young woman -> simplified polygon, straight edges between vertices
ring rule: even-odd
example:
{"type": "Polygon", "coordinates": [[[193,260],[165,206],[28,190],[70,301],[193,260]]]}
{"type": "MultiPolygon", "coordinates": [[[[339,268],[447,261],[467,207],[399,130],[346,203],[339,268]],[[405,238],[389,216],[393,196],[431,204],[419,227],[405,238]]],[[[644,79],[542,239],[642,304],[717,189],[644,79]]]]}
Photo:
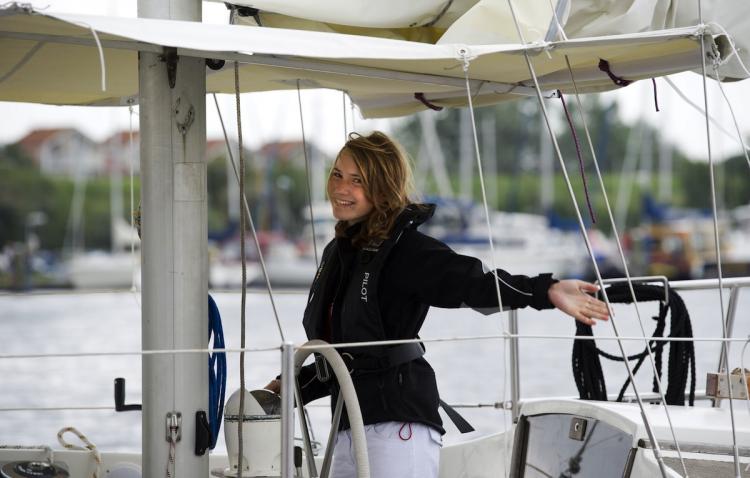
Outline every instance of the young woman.
{"type": "MultiPolygon", "coordinates": [[[[478,259],[457,254],[441,242],[419,232],[418,227],[432,216],[435,206],[415,204],[410,200],[411,171],[407,159],[397,144],[380,131],[366,136],[353,133],[339,153],[328,179],[327,192],[337,222],[335,239],[326,246],[310,292],[303,322],[308,338],[337,343],[416,338],[430,306],[446,308],[472,307],[486,313],[499,311],[495,276],[478,259]]],[[[437,478],[443,426],[438,411],[439,399],[434,372],[423,356],[424,350],[419,344],[340,349],[351,369],[365,425],[372,478],[437,478]]],[[[510,274],[498,268],[497,273],[503,307],[508,308],[532,307],[536,309],[557,308],[580,321],[589,324],[608,318],[606,304],[589,296],[598,286],[577,280],[555,281],[549,273],[531,277],[510,274]]],[[[304,403],[331,394],[333,407],[339,394],[334,380],[311,365],[303,368],[299,377],[304,403]]],[[[332,476],[336,478],[354,477],[356,469],[347,417],[344,411],[335,446],[332,476]]],[[[278,393],[280,384],[274,380],[266,387],[278,393]]]]}

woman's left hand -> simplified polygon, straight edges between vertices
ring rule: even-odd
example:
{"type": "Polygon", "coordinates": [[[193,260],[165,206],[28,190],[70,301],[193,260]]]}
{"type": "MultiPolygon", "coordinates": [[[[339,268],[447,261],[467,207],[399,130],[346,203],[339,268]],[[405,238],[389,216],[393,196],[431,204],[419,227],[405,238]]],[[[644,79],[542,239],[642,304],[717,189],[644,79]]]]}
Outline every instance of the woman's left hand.
{"type": "Polygon", "coordinates": [[[592,326],[596,324],[596,320],[609,320],[609,315],[607,307],[605,303],[589,295],[598,291],[599,287],[594,284],[578,280],[562,280],[552,285],[548,291],[548,297],[550,301],[555,307],[585,324],[592,326]]]}

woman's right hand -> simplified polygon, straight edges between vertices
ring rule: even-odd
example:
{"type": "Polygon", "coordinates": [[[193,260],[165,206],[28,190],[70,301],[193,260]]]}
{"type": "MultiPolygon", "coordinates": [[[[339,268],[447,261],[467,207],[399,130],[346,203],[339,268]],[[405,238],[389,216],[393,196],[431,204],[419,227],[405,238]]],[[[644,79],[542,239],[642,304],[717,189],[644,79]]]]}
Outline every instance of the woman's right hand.
{"type": "Polygon", "coordinates": [[[270,382],[264,387],[265,389],[277,394],[280,394],[281,390],[281,383],[279,379],[275,379],[270,382]]]}

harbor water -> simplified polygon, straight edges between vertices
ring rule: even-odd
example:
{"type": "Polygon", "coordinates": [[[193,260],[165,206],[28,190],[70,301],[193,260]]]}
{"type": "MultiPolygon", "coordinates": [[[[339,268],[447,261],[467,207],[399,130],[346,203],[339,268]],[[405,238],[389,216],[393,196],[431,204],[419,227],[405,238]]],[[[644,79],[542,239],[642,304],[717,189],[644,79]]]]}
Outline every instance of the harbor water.
{"type": "MultiPolygon", "coordinates": [[[[0,364],[0,445],[57,445],[56,432],[64,426],[75,426],[102,450],[136,452],[141,448],[141,412],[114,412],[113,379],[120,376],[127,380],[127,403],[141,403],[141,358],[137,355],[74,357],[7,358],[14,355],[101,352],[139,352],[141,339],[140,295],[132,292],[102,293],[55,293],[0,296],[0,336],[3,340],[0,364]]],[[[510,399],[509,377],[504,351],[505,340],[496,338],[453,341],[428,342],[426,357],[435,369],[442,399],[453,404],[492,404],[510,399]]],[[[571,370],[572,339],[522,338],[520,346],[521,393],[523,398],[550,396],[578,396],[571,370]]],[[[449,310],[432,308],[421,333],[424,340],[452,337],[482,337],[502,335],[507,314],[483,315],[468,309],[449,310]]],[[[277,347],[281,341],[268,294],[255,290],[247,295],[247,348],[277,347]]],[[[684,292],[696,337],[720,337],[722,326],[718,291],[684,292]]],[[[522,310],[518,316],[521,335],[574,335],[573,320],[555,311],[522,310]]],[[[287,338],[300,345],[306,339],[300,322],[306,299],[305,293],[280,293],[275,295],[280,322],[287,338]]],[[[260,388],[279,373],[280,353],[276,350],[246,354],[246,384],[249,389],[260,388]]],[[[227,348],[240,347],[240,293],[213,293],[222,315],[227,348]]],[[[483,408],[461,408],[461,412],[482,434],[507,428],[506,413],[490,406],[483,408]]],[[[719,342],[696,342],[697,388],[704,389],[706,373],[717,369],[720,346],[719,342]]],[[[309,407],[315,437],[325,443],[330,417],[327,398],[309,407]]],[[[616,322],[622,336],[641,336],[633,306],[615,305],[616,322]]],[[[626,378],[625,366],[602,359],[608,393],[617,393],[626,378]]],[[[741,293],[733,336],[747,338],[750,330],[747,312],[750,308],[750,291],[741,293]]],[[[229,354],[227,396],[239,387],[239,354],[229,354]]],[[[656,325],[657,303],[646,303],[639,306],[649,336],[656,325]]],[[[652,374],[648,362],[637,375],[640,391],[651,391],[652,374]]],[[[730,367],[739,367],[742,343],[731,344],[730,367]]],[[[609,323],[599,323],[593,331],[597,337],[613,336],[609,323]]],[[[613,354],[619,354],[615,341],[599,340],[598,346],[613,354]]],[[[626,352],[630,354],[643,350],[644,342],[626,341],[626,352]]],[[[448,440],[457,439],[455,428],[447,422],[448,440]]],[[[215,453],[225,453],[223,431],[215,453]]],[[[736,403],[740,413],[747,413],[746,403],[736,403]]],[[[663,374],[666,380],[666,354],[663,374]]]]}

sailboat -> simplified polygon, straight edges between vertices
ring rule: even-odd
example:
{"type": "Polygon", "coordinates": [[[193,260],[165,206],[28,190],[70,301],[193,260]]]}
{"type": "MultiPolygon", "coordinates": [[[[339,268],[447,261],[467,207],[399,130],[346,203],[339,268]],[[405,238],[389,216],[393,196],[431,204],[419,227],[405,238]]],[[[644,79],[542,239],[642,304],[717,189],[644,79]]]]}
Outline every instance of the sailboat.
{"type": "MultiPolygon", "coordinates": [[[[158,476],[167,475],[205,477],[216,467],[218,476],[309,476],[317,474],[309,443],[303,453],[307,467],[294,458],[293,369],[315,349],[337,367],[336,353],[324,344],[280,344],[284,380],[279,408],[268,412],[258,394],[250,396],[244,413],[231,398],[227,406],[229,437],[250,415],[275,428],[260,435],[271,465],[243,462],[244,449],[208,461],[202,415],[209,408],[205,342],[208,325],[205,166],[201,157],[205,140],[205,93],[304,88],[331,88],[346,91],[366,117],[406,115],[428,108],[486,105],[520,96],[536,96],[543,108],[545,97],[611,90],[631,81],[701,68],[708,60],[720,80],[747,78],[747,5],[722,8],[718,1],[705,10],[664,2],[627,2],[630,9],[615,1],[591,8],[564,1],[503,2],[483,1],[393,3],[318,1],[313,8],[282,0],[254,1],[245,12],[249,25],[209,25],[200,23],[200,1],[184,0],[167,3],[139,0],[139,19],[52,13],[14,2],[0,7],[0,56],[9,67],[0,81],[0,100],[75,105],[140,105],[142,176],[143,453],[132,455],[38,449],[0,450],[1,469],[6,476],[90,476],[100,462],[100,476],[158,476]]],[[[731,413],[732,386],[728,384],[730,409],[649,405],[636,389],[637,403],[613,403],[576,400],[522,401],[518,395],[517,330],[510,312],[507,339],[511,350],[511,401],[498,406],[510,410],[516,424],[511,429],[442,449],[441,476],[663,476],[698,475],[707,467],[717,476],[741,476],[750,439],[750,418],[745,414],[731,413]]],[[[347,405],[359,458],[367,458],[360,424],[356,420],[356,396],[347,405]]],[[[720,281],[718,287],[746,288],[750,280],[720,281]]],[[[358,477],[369,477],[367,459],[358,461],[358,477]]],[[[672,289],[702,287],[706,284],[670,284],[672,289]]],[[[339,376],[343,390],[347,374],[339,376]]]]}
{"type": "MultiPolygon", "coordinates": [[[[68,278],[72,286],[77,289],[123,290],[140,285],[139,260],[138,256],[140,241],[136,230],[123,218],[124,208],[122,197],[122,159],[108,151],[110,194],[110,251],[84,251],[79,248],[74,248],[67,265],[68,278]]],[[[79,200],[74,200],[71,208],[73,217],[82,217],[84,200],[81,196],[79,200]]],[[[76,178],[76,193],[79,191],[78,181],[87,181],[83,178],[76,178]]],[[[79,221],[72,221],[72,228],[80,227],[79,221]]],[[[107,145],[110,150],[113,145],[107,145]]]]}

